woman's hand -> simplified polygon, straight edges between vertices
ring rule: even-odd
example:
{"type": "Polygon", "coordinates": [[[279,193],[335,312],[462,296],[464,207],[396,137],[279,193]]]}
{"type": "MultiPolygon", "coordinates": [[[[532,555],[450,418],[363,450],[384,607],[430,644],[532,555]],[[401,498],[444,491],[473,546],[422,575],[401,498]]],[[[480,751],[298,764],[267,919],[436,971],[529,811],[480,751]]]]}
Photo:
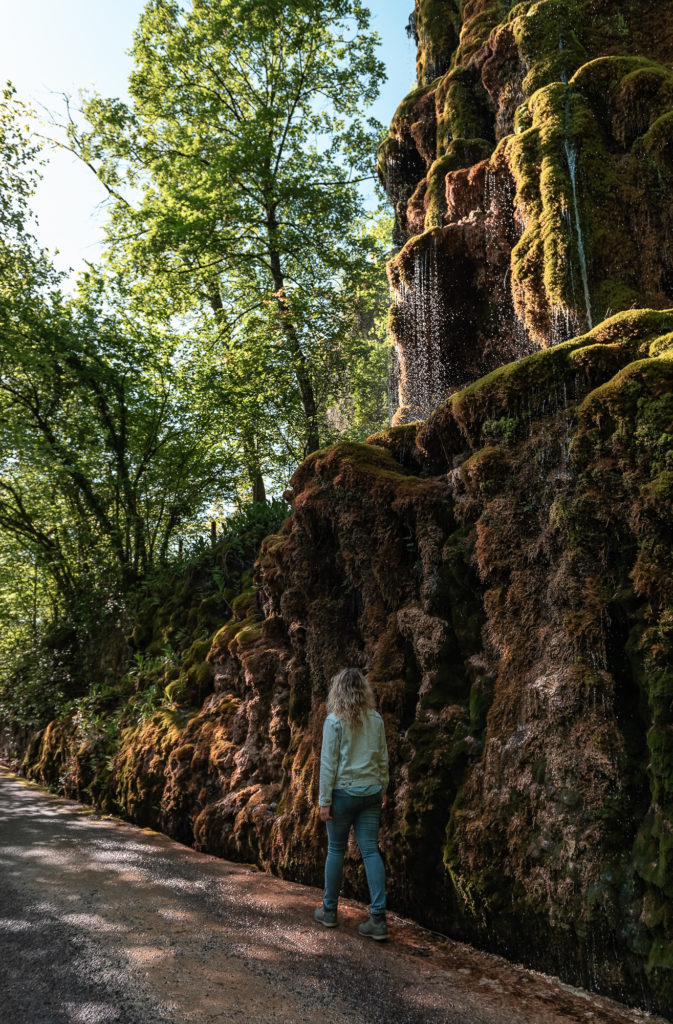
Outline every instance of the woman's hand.
{"type": "Polygon", "coordinates": [[[333,820],[330,813],[331,809],[331,805],[325,806],[320,805],[319,809],[319,813],[321,822],[325,823],[329,820],[333,820]]]}
{"type": "Polygon", "coordinates": [[[387,804],[387,795],[383,794],[382,798],[382,802],[381,804],[382,810],[386,808],[387,804]]]}

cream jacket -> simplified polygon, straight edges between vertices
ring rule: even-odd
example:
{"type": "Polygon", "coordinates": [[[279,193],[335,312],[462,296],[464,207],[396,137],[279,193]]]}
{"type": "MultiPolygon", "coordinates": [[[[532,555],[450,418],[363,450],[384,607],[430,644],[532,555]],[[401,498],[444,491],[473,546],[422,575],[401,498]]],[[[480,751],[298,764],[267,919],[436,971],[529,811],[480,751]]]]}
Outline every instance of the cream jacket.
{"type": "Polygon", "coordinates": [[[366,710],[361,727],[352,731],[347,723],[330,713],[324,722],[321,754],[319,800],[321,806],[331,806],[333,789],[347,789],[357,787],[380,786],[385,794],[389,781],[388,754],[383,721],[379,713],[373,710],[366,710]]]}

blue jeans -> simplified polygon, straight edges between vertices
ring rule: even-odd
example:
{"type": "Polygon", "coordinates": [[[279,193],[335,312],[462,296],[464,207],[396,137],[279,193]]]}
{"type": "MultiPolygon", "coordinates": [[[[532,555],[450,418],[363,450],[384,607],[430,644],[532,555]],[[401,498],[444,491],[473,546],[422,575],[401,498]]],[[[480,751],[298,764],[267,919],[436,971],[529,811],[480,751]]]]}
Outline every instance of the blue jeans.
{"type": "Polygon", "coordinates": [[[353,796],[345,790],[334,789],[332,796],[331,815],[333,820],[327,820],[328,850],[325,868],[325,889],[323,902],[326,909],[336,910],[343,877],[344,856],[351,824],[354,829],[355,837],[363,859],[371,900],[370,911],[372,915],[384,915],[386,905],[385,890],[385,869],[378,847],[378,832],[381,812],[382,792],[367,796],[353,796]]]}

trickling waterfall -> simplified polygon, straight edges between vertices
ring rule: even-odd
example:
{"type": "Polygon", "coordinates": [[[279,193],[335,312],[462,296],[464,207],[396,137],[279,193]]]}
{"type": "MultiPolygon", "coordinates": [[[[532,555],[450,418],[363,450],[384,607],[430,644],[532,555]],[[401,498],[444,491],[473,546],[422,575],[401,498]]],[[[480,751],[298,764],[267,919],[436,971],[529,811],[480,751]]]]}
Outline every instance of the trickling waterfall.
{"type": "Polygon", "coordinates": [[[407,343],[404,351],[398,350],[404,404],[411,406],[415,415],[427,416],[437,404],[444,399],[446,392],[446,373],[442,357],[442,337],[445,327],[444,305],[438,280],[436,240],[433,236],[430,246],[414,256],[412,285],[408,289],[401,281],[396,292],[395,301],[402,313],[407,343]]]}
{"type": "Polygon", "coordinates": [[[573,144],[566,138],[564,142],[564,146],[571,180],[577,237],[578,253],[586,307],[588,328],[592,329],[593,325],[591,311],[591,306],[586,257],[580,219],[576,183],[576,170],[577,152],[573,144]]]}
{"type": "Polygon", "coordinates": [[[557,345],[577,335],[581,332],[581,326],[575,313],[565,305],[561,304],[552,307],[551,312],[551,324],[550,347],[557,345]]]}
{"type": "Polygon", "coordinates": [[[511,287],[511,260],[509,254],[508,231],[521,235],[527,228],[520,211],[515,212],[514,202],[516,189],[512,178],[505,172],[492,169],[489,165],[484,176],[484,209],[485,215],[484,228],[485,258],[488,265],[503,265],[503,253],[506,253],[502,287],[503,291],[503,301],[499,306],[495,327],[498,332],[511,338],[510,350],[512,358],[520,358],[531,353],[531,341],[525,324],[516,312],[511,287]]]}
{"type": "Polygon", "coordinates": [[[564,115],[565,119],[564,148],[571,181],[578,251],[578,255],[586,309],[588,330],[593,327],[590,295],[586,257],[579,210],[576,179],[577,155],[576,146],[569,140],[569,89],[566,83],[565,108],[564,115]]]}
{"type": "MultiPolygon", "coordinates": [[[[579,212],[576,180],[577,152],[575,145],[569,140],[569,103],[570,93],[567,74],[564,67],[560,74],[560,78],[565,86],[564,127],[564,149],[571,180],[580,270],[582,280],[587,317],[588,329],[592,328],[591,302],[588,279],[586,256],[579,212]]],[[[563,39],[559,38],[558,48],[561,53],[565,50],[563,39]]]]}

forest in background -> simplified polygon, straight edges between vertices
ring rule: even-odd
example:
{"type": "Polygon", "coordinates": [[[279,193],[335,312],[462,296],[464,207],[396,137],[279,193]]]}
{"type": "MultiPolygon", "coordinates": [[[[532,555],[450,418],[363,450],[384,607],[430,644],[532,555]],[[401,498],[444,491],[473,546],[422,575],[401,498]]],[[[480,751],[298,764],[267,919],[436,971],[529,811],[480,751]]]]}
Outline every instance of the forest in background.
{"type": "Polygon", "coordinates": [[[134,695],[136,717],[172,702],[163,685],[175,682],[195,640],[202,643],[231,614],[233,598],[248,584],[260,540],[278,526],[289,510],[280,497],[294,468],[305,455],[340,438],[360,441],[389,421],[386,259],[389,255],[391,221],[373,201],[373,166],[382,127],[366,115],[385,75],[367,10],[351,0],[302,0],[288,8],[280,3],[151,0],[135,33],[129,103],[93,94],[65,102],[62,124],[37,129],[34,114],[7,83],[0,102],[0,394],[2,436],[0,484],[0,717],[23,737],[107,687],[134,695]],[[105,253],[100,265],[90,265],[70,291],[32,234],[30,203],[50,134],[78,155],[102,181],[110,198],[105,253]],[[179,615],[146,652],[136,626],[151,596],[187,587],[187,602],[211,605],[188,625],[179,615]]]}

